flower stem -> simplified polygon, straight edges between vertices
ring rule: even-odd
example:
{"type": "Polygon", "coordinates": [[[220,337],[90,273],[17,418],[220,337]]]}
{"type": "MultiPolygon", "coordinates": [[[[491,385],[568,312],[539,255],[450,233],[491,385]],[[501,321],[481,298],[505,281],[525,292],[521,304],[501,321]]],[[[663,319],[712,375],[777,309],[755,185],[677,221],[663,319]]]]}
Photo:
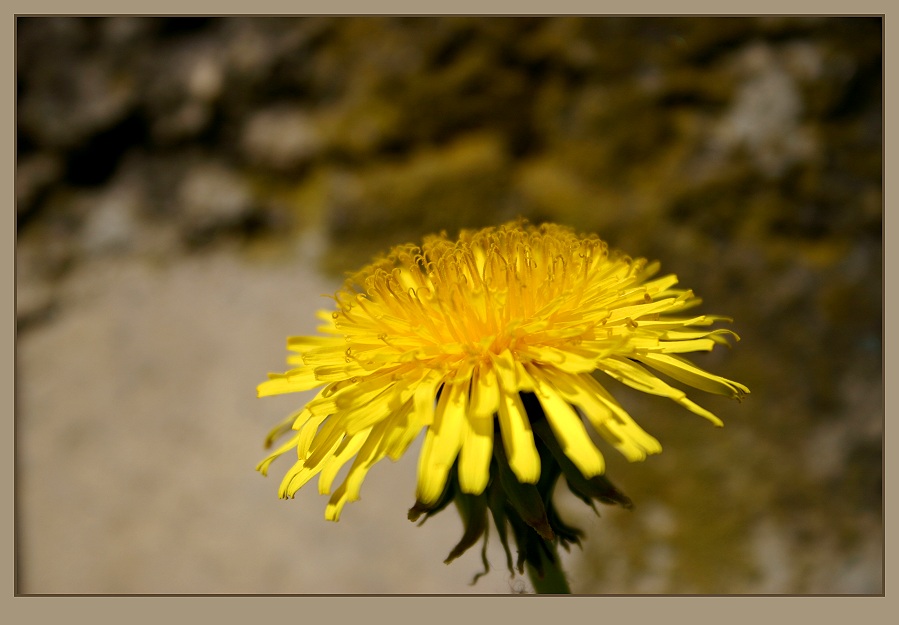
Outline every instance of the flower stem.
{"type": "Polygon", "coordinates": [[[556,545],[548,540],[546,543],[552,553],[552,560],[547,554],[540,550],[543,573],[542,579],[536,568],[528,562],[526,566],[529,577],[537,594],[572,594],[561,566],[561,562],[556,545]]]}

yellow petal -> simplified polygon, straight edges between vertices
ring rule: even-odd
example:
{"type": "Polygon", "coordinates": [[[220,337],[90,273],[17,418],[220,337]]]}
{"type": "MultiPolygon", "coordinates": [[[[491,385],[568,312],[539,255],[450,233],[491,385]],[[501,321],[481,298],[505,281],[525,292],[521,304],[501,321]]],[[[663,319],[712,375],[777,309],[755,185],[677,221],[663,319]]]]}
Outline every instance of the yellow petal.
{"type": "Polygon", "coordinates": [[[537,384],[536,393],[548,421],[556,438],[567,457],[573,462],[585,477],[592,477],[603,473],[605,467],[603,457],[590,438],[580,417],[552,386],[535,373],[534,378],[537,384]]]}
{"type": "Polygon", "coordinates": [[[620,442],[616,444],[625,456],[630,460],[643,460],[647,454],[654,454],[662,452],[662,448],[659,441],[643,430],[605,388],[590,375],[582,375],[581,379],[597,398],[612,414],[614,418],[605,422],[604,425],[614,437],[618,438],[620,442]]]}
{"type": "Polygon", "coordinates": [[[655,295],[663,292],[669,289],[679,282],[676,275],[670,274],[650,281],[645,282],[643,286],[650,295],[655,295]]]}
{"type": "Polygon", "coordinates": [[[515,365],[514,358],[508,349],[497,355],[492,357],[492,361],[497,378],[504,392],[518,391],[518,377],[515,365]]]}
{"type": "MultiPolygon", "coordinates": [[[[671,329],[661,333],[660,338],[665,341],[679,341],[693,339],[727,335],[732,336],[735,340],[739,340],[739,336],[734,332],[728,329],[719,329],[711,330],[705,329],[701,330],[681,329],[671,329]]],[[[723,343],[727,343],[726,338],[723,343]]]]}
{"type": "Polygon", "coordinates": [[[343,506],[349,501],[358,501],[362,483],[366,474],[375,463],[383,457],[383,453],[378,451],[382,441],[383,433],[386,428],[386,422],[375,427],[366,439],[365,443],[359,451],[345,479],[331,497],[325,511],[325,519],[338,522],[343,506]]]}
{"type": "Polygon", "coordinates": [[[300,437],[300,433],[297,433],[285,443],[279,447],[267,457],[257,465],[256,470],[265,475],[267,475],[268,469],[273,461],[288,451],[296,447],[300,437]]]}
{"type": "Polygon", "coordinates": [[[572,349],[559,349],[554,347],[540,346],[528,346],[523,352],[529,357],[541,364],[548,365],[567,372],[576,373],[588,372],[596,369],[596,357],[579,354],[572,349]]]}
{"type": "Polygon", "coordinates": [[[595,430],[630,461],[639,461],[645,459],[646,455],[661,452],[661,446],[656,439],[644,431],[590,374],[572,375],[553,372],[547,372],[550,381],[567,402],[580,408],[595,430]]]}
{"type": "Polygon", "coordinates": [[[413,393],[414,409],[416,415],[417,421],[424,426],[429,425],[433,422],[437,389],[442,381],[442,376],[437,372],[429,372],[418,384],[413,393]]]}
{"type": "Polygon", "coordinates": [[[365,442],[370,431],[370,428],[353,435],[349,435],[345,437],[338,448],[335,453],[329,456],[323,466],[321,472],[319,479],[319,493],[323,495],[330,494],[331,486],[340,469],[358,452],[365,442]]]}
{"type": "Polygon", "coordinates": [[[703,370],[682,358],[660,354],[645,354],[639,356],[639,360],[673,378],[703,391],[726,396],[738,398],[749,392],[748,388],[741,384],[710,373],[703,370]]]}
{"type": "Polygon", "coordinates": [[[672,387],[644,368],[626,358],[610,357],[598,363],[598,369],[615,379],[642,392],[668,397],[675,399],[685,396],[684,392],[672,387]]]}
{"type": "Polygon", "coordinates": [[[300,428],[300,435],[297,444],[297,454],[299,460],[304,460],[308,457],[311,446],[314,439],[322,422],[327,419],[327,415],[312,415],[300,428]]]}
{"type": "Polygon", "coordinates": [[[322,427],[314,435],[309,446],[309,452],[305,459],[308,466],[320,466],[335,450],[346,434],[345,429],[339,419],[333,416],[326,419],[322,427]]]}
{"type": "Polygon", "coordinates": [[[447,384],[443,388],[434,415],[434,423],[428,429],[419,461],[418,483],[416,493],[417,500],[428,505],[438,500],[444,489],[449,471],[458,453],[461,443],[462,427],[467,401],[468,385],[463,383],[447,384]]]}
{"type": "Polygon", "coordinates": [[[283,499],[292,498],[298,490],[310,480],[315,475],[315,471],[306,467],[303,460],[298,460],[285,475],[279,487],[279,497],[283,499]]]}
{"type": "Polygon", "coordinates": [[[309,367],[302,367],[283,374],[273,373],[269,374],[270,379],[262,383],[257,386],[257,396],[262,397],[280,394],[304,391],[309,390],[321,385],[323,383],[316,378],[314,371],[309,367]]]}
{"type": "Polygon", "coordinates": [[[459,456],[459,463],[458,470],[460,487],[463,492],[473,494],[479,494],[483,492],[489,480],[489,469],[493,451],[493,441],[494,419],[492,415],[487,417],[476,416],[469,410],[465,423],[463,441],[459,456]]]}
{"type": "Polygon", "coordinates": [[[536,483],[540,474],[540,461],[534,441],[533,435],[526,412],[516,389],[508,390],[502,387],[499,408],[499,421],[503,444],[510,467],[520,481],[526,483],[536,483]]]}
{"type": "Polygon", "coordinates": [[[686,306],[686,300],[679,298],[663,298],[649,303],[645,303],[617,308],[613,309],[606,322],[608,324],[620,323],[628,318],[638,320],[642,317],[684,309],[686,306]]]}
{"type": "Polygon", "coordinates": [[[659,352],[664,353],[685,353],[701,351],[710,351],[719,342],[712,338],[695,339],[663,342],[660,346],[659,352]]]}
{"type": "MultiPolygon", "coordinates": [[[[345,345],[345,340],[339,337],[321,336],[293,336],[287,338],[287,346],[288,350],[302,352],[308,350],[324,347],[329,347],[345,345]]],[[[330,319],[330,313],[328,315],[330,319]]]]}
{"type": "Polygon", "coordinates": [[[474,369],[471,391],[471,411],[473,415],[483,417],[492,417],[498,411],[500,396],[498,382],[492,366],[489,361],[474,369]]]}
{"type": "Polygon", "coordinates": [[[414,402],[410,400],[398,411],[387,420],[387,428],[379,449],[379,454],[386,455],[395,461],[399,459],[424,426],[421,416],[414,411],[414,402]]]}
{"type": "Polygon", "coordinates": [[[348,433],[353,434],[363,429],[371,427],[399,409],[414,395],[422,375],[418,372],[414,372],[396,379],[394,374],[382,376],[381,382],[384,386],[356,397],[349,395],[343,397],[337,402],[339,407],[348,406],[341,411],[341,417],[345,422],[348,433]]]}
{"type": "Polygon", "coordinates": [[[318,347],[305,352],[302,356],[303,361],[306,365],[311,367],[330,366],[342,367],[353,362],[347,353],[346,342],[341,342],[340,344],[322,347],[318,347]]]}

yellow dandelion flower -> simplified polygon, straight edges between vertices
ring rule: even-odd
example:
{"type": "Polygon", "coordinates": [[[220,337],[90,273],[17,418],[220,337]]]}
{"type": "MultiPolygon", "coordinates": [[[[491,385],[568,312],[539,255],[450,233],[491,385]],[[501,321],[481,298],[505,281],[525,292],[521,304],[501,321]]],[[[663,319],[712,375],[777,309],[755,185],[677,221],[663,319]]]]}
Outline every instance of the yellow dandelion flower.
{"type": "MultiPolygon", "coordinates": [[[[544,537],[577,535],[544,509],[527,503],[528,487],[563,472],[572,490],[583,498],[627,502],[602,476],[606,464],[585,423],[629,460],[637,461],[662,450],[658,441],[639,426],[599,381],[606,376],[647,393],[664,396],[719,426],[722,422],[656,374],[707,392],[738,398],[749,391],[745,386],[698,368],[681,354],[708,350],[735,334],[709,326],[725,317],[683,314],[701,302],[690,290],[677,289],[675,275],[656,276],[660,265],[614,252],[595,235],[579,236],[570,228],[549,224],[533,226],[521,221],[479,230],[463,230],[455,242],[444,234],[426,237],[421,245],[401,245],[349,278],[337,294],[335,310],[320,313],[320,335],[288,338],[290,371],[272,374],[257,389],[264,396],[321,388],[315,398],[273,430],[267,443],[289,433],[288,439],[257,467],[263,474],[278,456],[295,450],[298,458],[281,483],[279,495],[288,499],[316,475],[320,493],[331,495],[325,518],[337,521],[346,502],[357,500],[366,473],[382,458],[398,459],[423,429],[425,433],[418,464],[416,505],[409,518],[446,506],[449,489],[464,513],[466,500],[483,510],[491,483],[503,484],[506,509],[544,537]],[[337,489],[331,489],[340,469],[352,460],[348,473],[337,489]]],[[[497,515],[508,516],[496,505],[489,506],[506,545],[497,515]]],[[[467,521],[477,539],[480,522],[467,521]]]]}

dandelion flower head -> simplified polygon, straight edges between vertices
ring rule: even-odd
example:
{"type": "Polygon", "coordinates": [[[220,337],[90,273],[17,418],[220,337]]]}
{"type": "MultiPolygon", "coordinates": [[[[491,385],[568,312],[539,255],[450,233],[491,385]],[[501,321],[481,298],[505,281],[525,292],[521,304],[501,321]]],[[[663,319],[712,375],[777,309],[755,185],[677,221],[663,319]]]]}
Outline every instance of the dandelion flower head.
{"type": "Polygon", "coordinates": [[[463,494],[480,495],[490,484],[492,460],[499,455],[520,485],[537,484],[543,463],[535,439],[534,411],[525,407],[529,397],[546,417],[541,426],[563,464],[575,467],[585,480],[604,474],[605,462],[587,427],[633,462],[662,451],[659,442],[638,425],[602,384],[608,377],[647,393],[664,396],[719,426],[721,421],[657,374],[702,391],[738,398],[749,391],[745,386],[700,369],[681,355],[728,343],[729,330],[710,328],[725,317],[683,314],[701,302],[690,290],[677,289],[675,275],[656,276],[660,265],[613,251],[595,235],[580,235],[564,226],[516,221],[494,228],[462,231],[455,242],[443,234],[426,237],[420,245],[400,245],[349,278],[335,297],[336,308],[321,312],[320,335],[288,338],[290,371],[272,374],[258,388],[259,397],[321,388],[315,398],[271,431],[267,444],[289,434],[289,438],[258,466],[264,474],[276,458],[293,450],[298,458],[283,478],[278,495],[288,499],[316,475],[321,494],[331,494],[324,516],[337,521],[346,502],[359,499],[364,475],[382,458],[399,459],[423,429],[425,434],[418,462],[417,505],[434,507],[452,481],[463,494]],[[331,490],[341,468],[352,460],[343,483],[331,490]]]}

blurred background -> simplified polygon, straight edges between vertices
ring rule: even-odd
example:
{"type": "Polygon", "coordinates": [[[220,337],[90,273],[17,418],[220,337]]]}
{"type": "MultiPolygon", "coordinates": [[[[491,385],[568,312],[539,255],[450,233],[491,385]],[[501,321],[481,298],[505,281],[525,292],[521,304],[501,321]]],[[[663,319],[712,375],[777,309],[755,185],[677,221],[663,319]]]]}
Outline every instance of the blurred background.
{"type": "Polygon", "coordinates": [[[416,448],[397,464],[379,462],[338,524],[323,521],[325,500],[312,484],[287,503],[276,498],[284,460],[265,479],[254,472],[267,431],[309,395],[256,399],[255,386],[270,371],[284,370],[285,336],[314,332],[314,313],[342,283],[342,276],[385,248],[437,231],[490,225],[520,216],[597,233],[614,247],[656,260],[704,299],[703,312],[733,316],[741,343],[694,360],[752,388],[745,402],[696,396],[727,423],[721,430],[662,398],[643,397],[609,381],[608,387],[666,450],[642,463],[630,464],[608,450],[609,476],[637,504],[633,511],[603,508],[600,517],[559,493],[562,514],[588,533],[582,549],[564,556],[575,593],[881,593],[883,588],[882,25],[880,18],[344,17],[246,18],[17,18],[16,313],[17,572],[19,593],[528,593],[529,583],[509,575],[494,531],[488,552],[493,569],[473,587],[468,582],[482,567],[477,548],[448,566],[441,562],[461,535],[461,523],[450,509],[417,528],[405,518],[414,494],[416,448]]]}

